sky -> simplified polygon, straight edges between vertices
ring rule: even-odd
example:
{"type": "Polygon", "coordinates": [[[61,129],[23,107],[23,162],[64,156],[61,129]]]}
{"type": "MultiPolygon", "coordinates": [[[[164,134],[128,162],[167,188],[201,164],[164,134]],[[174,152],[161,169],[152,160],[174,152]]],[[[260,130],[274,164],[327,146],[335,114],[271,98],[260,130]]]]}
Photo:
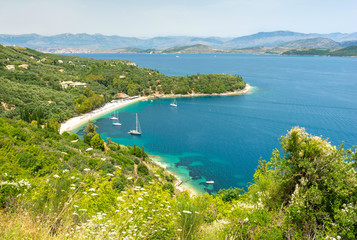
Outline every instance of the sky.
{"type": "Polygon", "coordinates": [[[339,32],[348,33],[357,32],[357,0],[208,0],[76,0],[0,0],[0,34],[22,34],[35,33],[43,35],[54,35],[64,33],[81,33],[125,36],[146,38],[158,36],[198,36],[237,37],[262,32],[281,30],[287,30],[305,33],[324,33],[339,32]]]}

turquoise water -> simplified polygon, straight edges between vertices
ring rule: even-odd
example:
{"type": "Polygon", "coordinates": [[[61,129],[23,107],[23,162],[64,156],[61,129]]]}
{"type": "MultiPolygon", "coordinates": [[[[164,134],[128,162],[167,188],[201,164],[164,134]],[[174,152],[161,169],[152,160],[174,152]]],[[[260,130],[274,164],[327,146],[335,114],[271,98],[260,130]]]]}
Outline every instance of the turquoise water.
{"type": "Polygon", "coordinates": [[[251,182],[260,157],[269,161],[273,149],[280,147],[278,138],[294,126],[304,127],[309,133],[327,138],[332,144],[339,145],[344,141],[347,148],[357,144],[357,58],[307,57],[237,54],[180,54],[178,58],[174,55],[120,54],[79,54],[82,56],[100,59],[123,59],[130,60],[141,66],[158,70],[167,75],[189,75],[199,73],[216,73],[239,74],[251,85],[257,87],[251,94],[239,96],[188,98],[178,98],[178,109],[170,107],[170,98],[136,103],[119,110],[119,115],[123,126],[113,127],[107,115],[97,120],[98,131],[104,139],[108,137],[122,144],[144,146],[146,151],[153,155],[159,155],[170,170],[181,176],[186,183],[201,191],[216,192],[221,188],[244,187],[251,182]],[[129,136],[128,131],[135,127],[135,112],[138,112],[143,134],[138,137],[129,136]],[[215,180],[215,185],[206,185],[207,180],[215,180]]]}

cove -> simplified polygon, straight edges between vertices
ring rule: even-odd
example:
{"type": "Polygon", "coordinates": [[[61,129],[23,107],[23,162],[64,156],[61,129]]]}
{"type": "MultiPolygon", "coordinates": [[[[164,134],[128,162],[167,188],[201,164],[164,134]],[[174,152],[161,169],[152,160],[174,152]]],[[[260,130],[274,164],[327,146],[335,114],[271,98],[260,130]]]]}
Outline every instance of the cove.
{"type": "MultiPolygon", "coordinates": [[[[110,112],[95,121],[103,140],[108,137],[121,144],[143,146],[149,154],[160,156],[163,163],[168,165],[168,169],[176,173],[187,184],[201,192],[217,192],[220,188],[245,187],[252,179],[260,157],[269,161],[273,148],[279,148],[279,137],[295,126],[305,127],[308,133],[328,138],[333,145],[339,145],[344,141],[346,148],[357,144],[357,59],[341,57],[304,57],[268,55],[234,54],[180,54],[178,59],[175,55],[124,54],[77,54],[75,55],[101,59],[123,59],[133,61],[139,66],[151,68],[168,75],[188,75],[200,73],[215,73],[240,74],[247,83],[257,88],[250,94],[237,96],[188,98],[177,98],[178,109],[170,107],[171,99],[155,99],[154,101],[138,102],[120,109],[119,114],[123,126],[113,127],[109,118],[110,112]],[[134,137],[127,132],[135,126],[135,112],[139,115],[143,136],[134,137]],[[206,180],[213,180],[216,184],[206,185],[206,180]]],[[[83,134],[83,129],[78,129],[78,135],[83,134]]]]}

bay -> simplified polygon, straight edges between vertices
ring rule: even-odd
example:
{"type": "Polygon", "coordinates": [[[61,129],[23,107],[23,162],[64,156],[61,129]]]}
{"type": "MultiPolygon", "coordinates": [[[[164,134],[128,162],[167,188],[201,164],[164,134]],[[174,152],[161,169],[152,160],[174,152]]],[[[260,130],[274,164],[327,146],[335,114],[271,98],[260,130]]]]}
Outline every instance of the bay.
{"type": "MultiPolygon", "coordinates": [[[[168,169],[180,176],[185,183],[200,192],[217,192],[220,188],[239,187],[246,187],[252,180],[260,158],[269,160],[273,149],[280,148],[279,137],[295,126],[304,127],[309,133],[326,138],[334,145],[339,145],[344,141],[346,148],[357,144],[357,59],[344,57],[313,57],[241,54],[190,54],[168,55],[130,54],[75,54],[81,56],[102,59],[123,59],[133,61],[139,66],[154,69],[168,75],[186,75],[212,73],[240,74],[246,82],[255,87],[250,94],[238,96],[187,98],[177,98],[178,109],[170,107],[171,98],[136,103],[119,110],[120,120],[124,124],[120,127],[113,127],[108,114],[95,121],[103,140],[108,137],[122,144],[144,146],[148,154],[160,156],[162,162],[168,165],[168,169]],[[130,136],[127,132],[135,127],[135,115],[137,111],[143,132],[141,137],[130,136]],[[206,184],[206,180],[212,180],[216,183],[212,185],[206,184]]],[[[83,129],[78,129],[78,135],[83,134],[83,129]]]]}

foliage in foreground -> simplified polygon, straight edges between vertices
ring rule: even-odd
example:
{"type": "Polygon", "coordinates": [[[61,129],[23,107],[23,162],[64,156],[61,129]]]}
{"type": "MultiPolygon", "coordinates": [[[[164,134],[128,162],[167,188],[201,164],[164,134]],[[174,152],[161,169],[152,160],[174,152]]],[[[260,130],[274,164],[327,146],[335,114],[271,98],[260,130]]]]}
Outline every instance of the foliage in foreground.
{"type": "Polygon", "coordinates": [[[139,147],[126,147],[110,141],[105,144],[109,146],[102,151],[101,140],[94,145],[90,145],[97,129],[90,123],[87,128],[87,137],[86,141],[78,140],[78,136],[66,133],[62,135],[24,122],[0,118],[0,239],[7,239],[261,239],[352,239],[356,236],[357,204],[356,151],[352,149],[337,148],[319,137],[310,136],[302,128],[294,128],[281,138],[282,152],[275,150],[270,161],[260,161],[254,177],[254,183],[250,185],[247,192],[243,193],[241,189],[222,190],[216,195],[206,194],[194,197],[185,192],[173,192],[169,186],[171,179],[165,171],[155,166],[139,147]],[[95,149],[87,151],[90,146],[95,149]]]}

